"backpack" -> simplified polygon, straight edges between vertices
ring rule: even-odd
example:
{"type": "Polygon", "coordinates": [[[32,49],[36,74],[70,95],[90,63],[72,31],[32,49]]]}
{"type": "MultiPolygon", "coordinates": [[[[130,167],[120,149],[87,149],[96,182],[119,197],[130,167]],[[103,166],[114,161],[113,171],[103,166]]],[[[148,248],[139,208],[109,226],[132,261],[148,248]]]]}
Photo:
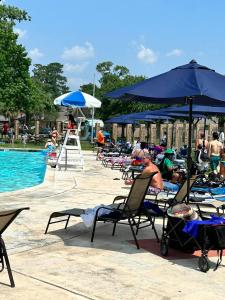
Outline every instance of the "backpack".
{"type": "Polygon", "coordinates": [[[207,150],[203,148],[203,149],[200,150],[200,159],[204,162],[209,161],[209,156],[208,158],[207,150]]]}
{"type": "Polygon", "coordinates": [[[209,161],[209,156],[208,158],[207,150],[205,148],[205,140],[203,140],[203,146],[201,150],[200,151],[200,159],[204,162],[209,161]]]}

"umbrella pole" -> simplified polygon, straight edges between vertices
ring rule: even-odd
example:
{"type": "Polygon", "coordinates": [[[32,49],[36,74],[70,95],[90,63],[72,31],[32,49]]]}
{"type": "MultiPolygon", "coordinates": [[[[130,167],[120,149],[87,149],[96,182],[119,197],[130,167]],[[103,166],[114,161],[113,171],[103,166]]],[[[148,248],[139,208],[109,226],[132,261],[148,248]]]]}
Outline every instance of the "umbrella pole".
{"type": "Polygon", "coordinates": [[[206,118],[204,118],[204,139],[205,139],[206,125],[206,118]]]}
{"type": "Polygon", "coordinates": [[[189,192],[190,186],[191,169],[192,161],[191,155],[192,149],[192,112],[193,98],[191,97],[186,97],[188,103],[189,101],[189,126],[188,143],[188,154],[187,165],[188,169],[187,180],[187,203],[189,203],[189,196],[190,190],[189,192]]]}
{"type": "Polygon", "coordinates": [[[92,119],[91,132],[91,142],[93,145],[93,140],[94,126],[94,106],[92,109],[92,119]]]}
{"type": "Polygon", "coordinates": [[[150,124],[151,123],[147,122],[147,143],[149,146],[149,140],[150,136],[149,135],[150,124]]]}
{"type": "Polygon", "coordinates": [[[173,122],[172,131],[171,144],[170,148],[174,147],[173,146],[174,141],[173,143],[174,140],[174,131],[175,125],[174,127],[175,123],[176,122],[173,122]]]}

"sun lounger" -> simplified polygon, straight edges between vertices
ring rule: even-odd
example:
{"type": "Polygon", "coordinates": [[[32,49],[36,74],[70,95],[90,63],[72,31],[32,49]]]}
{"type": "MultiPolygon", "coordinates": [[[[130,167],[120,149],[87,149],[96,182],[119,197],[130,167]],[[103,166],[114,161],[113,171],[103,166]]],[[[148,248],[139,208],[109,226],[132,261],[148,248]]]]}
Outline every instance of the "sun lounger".
{"type": "MultiPolygon", "coordinates": [[[[92,231],[91,242],[93,242],[96,228],[96,223],[100,221],[103,222],[110,222],[114,224],[113,229],[112,235],[115,235],[116,224],[124,224],[129,225],[135,241],[137,247],[139,250],[139,246],[134,229],[133,227],[138,228],[138,224],[135,218],[139,215],[144,200],[153,176],[158,172],[155,172],[148,175],[144,174],[141,174],[136,177],[131,187],[129,195],[127,197],[121,196],[117,196],[114,200],[113,204],[108,206],[100,206],[96,211],[92,231]],[[100,215],[98,214],[103,207],[105,211],[108,210],[108,214],[100,215]],[[115,202],[119,200],[119,204],[115,202]]],[[[54,223],[65,222],[65,229],[66,229],[71,216],[79,217],[86,212],[84,209],[79,209],[75,208],[75,209],[66,210],[57,212],[53,212],[50,216],[45,232],[45,235],[48,231],[49,225],[54,223]]],[[[154,224],[151,224],[154,231],[155,231],[154,224]]],[[[151,221],[151,219],[148,220],[151,221]]]]}

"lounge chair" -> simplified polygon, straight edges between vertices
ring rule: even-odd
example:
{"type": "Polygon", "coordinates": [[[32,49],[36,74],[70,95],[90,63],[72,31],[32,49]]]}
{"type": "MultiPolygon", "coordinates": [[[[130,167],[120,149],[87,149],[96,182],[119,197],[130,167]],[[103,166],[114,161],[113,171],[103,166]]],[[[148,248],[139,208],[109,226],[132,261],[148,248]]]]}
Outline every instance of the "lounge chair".
{"type": "Polygon", "coordinates": [[[2,211],[0,213],[0,272],[2,272],[4,270],[5,266],[6,265],[10,282],[11,286],[11,287],[15,287],[15,285],[8,257],[7,252],[4,241],[2,237],[2,235],[3,233],[14,220],[22,210],[27,210],[30,208],[26,207],[25,208],[15,209],[14,210],[2,211]]]}
{"type": "MultiPolygon", "coordinates": [[[[110,222],[114,224],[113,229],[112,235],[115,235],[116,224],[124,224],[129,225],[133,235],[137,247],[139,250],[139,246],[134,229],[133,227],[138,228],[138,224],[135,219],[139,214],[149,186],[151,182],[152,178],[157,172],[152,173],[147,175],[145,174],[141,174],[136,177],[132,185],[128,196],[117,196],[114,200],[113,204],[107,207],[100,207],[97,209],[94,220],[91,239],[91,242],[93,242],[95,233],[96,225],[98,221],[106,222],[110,222]],[[109,213],[104,215],[99,216],[99,212],[101,208],[103,208],[109,211],[109,213]],[[119,200],[121,202],[118,204],[114,203],[119,200]],[[129,223],[123,223],[126,219],[129,223]]],[[[85,209],[79,209],[75,208],[75,209],[66,210],[57,212],[53,212],[50,216],[45,232],[45,235],[48,231],[49,225],[55,223],[62,222],[66,222],[65,229],[67,228],[69,220],[71,216],[80,217],[80,215],[85,213],[85,209]],[[62,219],[54,221],[51,220],[60,217],[67,217],[62,219]]],[[[151,224],[154,231],[155,232],[154,224],[151,224]]],[[[151,218],[149,218],[149,222],[151,223],[151,218]]]]}

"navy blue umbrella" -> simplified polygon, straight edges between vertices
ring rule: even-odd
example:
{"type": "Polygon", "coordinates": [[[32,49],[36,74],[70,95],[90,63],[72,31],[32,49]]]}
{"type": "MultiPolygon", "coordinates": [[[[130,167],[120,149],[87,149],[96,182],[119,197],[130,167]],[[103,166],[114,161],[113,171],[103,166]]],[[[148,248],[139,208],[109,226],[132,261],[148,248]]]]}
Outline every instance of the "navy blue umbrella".
{"type": "Polygon", "coordinates": [[[191,101],[194,104],[220,106],[225,106],[225,77],[211,69],[201,65],[197,64],[195,60],[193,60],[188,64],[177,67],[165,73],[145,80],[136,84],[116,90],[107,94],[108,97],[115,98],[119,98],[123,97],[134,100],[143,102],[173,104],[186,104],[191,101]]]}
{"type": "Polygon", "coordinates": [[[108,97],[117,98],[122,98],[149,103],[180,104],[189,104],[189,136],[188,159],[188,180],[187,187],[188,191],[187,195],[189,201],[190,172],[191,162],[191,140],[192,118],[192,105],[195,104],[211,106],[225,106],[225,77],[222,75],[207,67],[200,65],[193,59],[189,64],[177,67],[168,72],[162,74],[143,81],[135,85],[123,88],[107,94],[108,97]]]}
{"type": "MultiPolygon", "coordinates": [[[[207,115],[216,115],[225,114],[225,107],[217,106],[209,106],[197,105],[193,105],[192,108],[192,112],[197,114],[198,113],[202,113],[202,112],[207,115]]],[[[166,111],[171,112],[178,112],[183,113],[181,112],[188,113],[189,111],[189,106],[187,105],[183,106],[173,106],[166,108],[166,111]]],[[[154,113],[154,112],[155,111],[151,112],[154,113]]],[[[157,114],[157,111],[156,112],[157,114]]]]}
{"type": "Polygon", "coordinates": [[[128,118],[113,117],[115,118],[111,118],[105,121],[105,123],[110,123],[125,124],[139,124],[136,120],[132,120],[128,118]]]}
{"type": "Polygon", "coordinates": [[[132,128],[134,133],[134,125],[136,124],[140,124],[136,121],[144,121],[149,123],[154,122],[160,120],[172,120],[173,118],[166,116],[162,116],[150,115],[151,111],[150,110],[148,111],[143,112],[128,114],[115,117],[114,117],[106,121],[108,123],[128,124],[132,124],[132,128]]]}

